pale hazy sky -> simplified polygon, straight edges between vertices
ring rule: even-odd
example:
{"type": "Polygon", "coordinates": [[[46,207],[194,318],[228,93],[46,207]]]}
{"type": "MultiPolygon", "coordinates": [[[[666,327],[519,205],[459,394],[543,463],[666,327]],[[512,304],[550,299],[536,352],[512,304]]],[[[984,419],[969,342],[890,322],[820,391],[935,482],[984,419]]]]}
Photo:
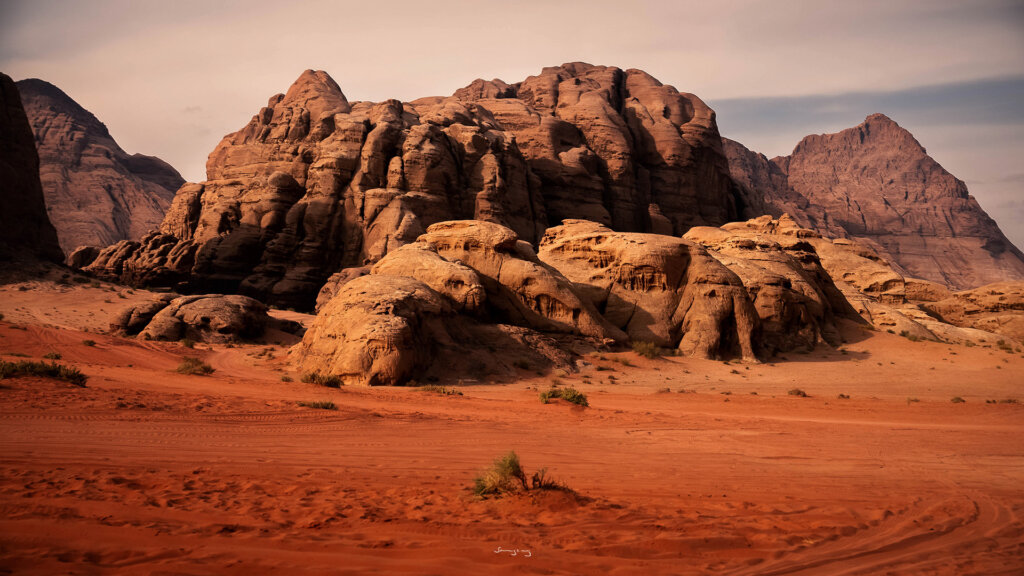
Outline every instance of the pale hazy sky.
{"type": "Polygon", "coordinates": [[[352,100],[411,99],[428,95],[447,95],[478,77],[518,81],[548,65],[577,61],[644,69],[664,82],[700,96],[718,111],[721,133],[769,155],[787,154],[803,135],[853,127],[871,112],[884,112],[912,131],[937,160],[962,180],[1019,247],[1024,239],[1024,0],[872,0],[833,2],[804,0],[668,2],[611,2],[395,0],[385,2],[164,0],[22,1],[0,0],[0,70],[17,79],[36,77],[54,83],[107,124],[114,138],[128,151],[157,155],[171,163],[189,180],[203,180],[205,158],[223,135],[238,129],[275,93],[283,92],[304,68],[326,69],[352,100]]]}

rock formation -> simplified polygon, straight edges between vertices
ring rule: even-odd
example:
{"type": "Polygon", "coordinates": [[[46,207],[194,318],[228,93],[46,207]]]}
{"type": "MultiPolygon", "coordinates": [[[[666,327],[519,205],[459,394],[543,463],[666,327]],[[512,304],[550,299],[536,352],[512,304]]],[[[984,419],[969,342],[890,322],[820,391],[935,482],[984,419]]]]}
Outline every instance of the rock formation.
{"type": "Polygon", "coordinates": [[[739,277],[709,255],[705,249],[688,241],[664,235],[615,232],[603,225],[582,220],[566,220],[563,225],[549,229],[540,244],[539,258],[566,275],[609,321],[626,332],[632,340],[651,342],[662,347],[678,348],[684,354],[705,357],[738,357],[756,361],[755,342],[757,338],[758,319],[739,277]]]}
{"type": "MultiPolygon", "coordinates": [[[[944,298],[922,303],[921,307],[941,321],[964,328],[973,328],[1005,336],[1019,343],[1024,343],[1024,282],[1001,282],[951,294],[944,298]]],[[[994,340],[990,339],[989,343],[997,343],[1004,339],[1002,346],[1007,346],[1006,339],[1000,338],[994,340]]]]}
{"type": "Polygon", "coordinates": [[[0,72],[0,258],[6,259],[23,255],[34,256],[53,261],[63,261],[63,254],[59,245],[55,229],[48,218],[39,176],[39,161],[28,120],[17,88],[11,79],[0,72]]]}
{"type": "Polygon", "coordinates": [[[616,232],[599,223],[572,219],[547,231],[540,243],[539,256],[509,228],[483,221],[456,221],[433,224],[417,241],[390,252],[366,273],[340,278],[300,345],[294,349],[294,360],[302,371],[336,375],[348,384],[379,385],[403,384],[417,378],[458,377],[467,372],[466,359],[475,359],[474,374],[515,374],[521,362],[535,368],[574,368],[572,350],[631,340],[676,348],[687,356],[755,361],[782,352],[842,343],[839,325],[844,320],[918,339],[1001,346],[1014,351],[1021,343],[1005,333],[1018,329],[1021,308],[1020,286],[990,288],[984,295],[959,295],[963,303],[947,303],[940,285],[901,276],[868,247],[845,239],[830,240],[784,216],[776,220],[766,216],[745,222],[691,229],[684,239],[654,234],[616,232]],[[963,316],[975,315],[980,326],[954,325],[936,318],[938,308],[963,316]],[[980,307],[994,315],[981,317],[974,310],[980,307]]]}
{"type": "Polygon", "coordinates": [[[834,134],[814,135],[804,138],[789,156],[769,160],[729,140],[724,144],[732,175],[741,194],[745,216],[790,214],[799,224],[832,237],[847,237],[863,241],[909,276],[922,278],[960,289],[998,281],[1024,278],[1024,256],[1004,235],[967,190],[966,186],[936,163],[910,133],[882,114],[873,114],[860,125],[834,134]]]}
{"type": "Polygon", "coordinates": [[[228,342],[243,339],[254,339],[262,335],[270,319],[265,305],[251,298],[235,295],[198,295],[178,297],[167,295],[124,310],[111,324],[112,331],[127,335],[139,335],[146,339],[176,341],[184,338],[207,342],[228,342]]]}
{"type": "Polygon", "coordinates": [[[128,282],[161,277],[191,291],[241,292],[278,305],[308,309],[329,277],[343,269],[372,264],[400,246],[412,242],[432,224],[446,220],[477,219],[507,226],[526,242],[535,243],[547,227],[566,217],[587,217],[622,230],[679,233],[696,224],[723,224],[738,214],[713,112],[697,98],[661,84],[644,72],[575,63],[548,69],[517,84],[477,81],[447,98],[426,98],[409,102],[350,102],[325,72],[305,71],[286,94],[275,95],[241,131],[226,136],[209,157],[206,182],[182,186],[160,228],[159,254],[150,254],[149,240],[108,247],[88,269],[97,275],[128,282]],[[159,275],[141,271],[144,267],[160,268],[159,275]]]}
{"type": "Polygon", "coordinates": [[[137,239],[159,226],[176,190],[184,181],[177,171],[158,158],[139,154],[129,155],[121,149],[108,132],[106,126],[57,87],[37,78],[16,82],[34,134],[40,161],[40,176],[49,216],[55,227],[63,250],[68,253],[83,245],[104,247],[121,240],[137,239]]]}

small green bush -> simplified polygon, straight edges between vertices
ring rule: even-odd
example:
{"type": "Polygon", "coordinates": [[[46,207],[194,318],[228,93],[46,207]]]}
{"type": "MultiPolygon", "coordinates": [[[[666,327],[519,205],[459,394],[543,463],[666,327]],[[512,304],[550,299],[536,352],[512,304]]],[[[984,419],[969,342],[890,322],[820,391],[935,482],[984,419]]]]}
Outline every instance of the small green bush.
{"type": "Polygon", "coordinates": [[[543,403],[547,403],[554,398],[560,398],[583,407],[588,407],[589,405],[586,395],[570,386],[565,388],[557,388],[553,387],[547,391],[540,393],[540,398],[543,403]]]}
{"type": "Polygon", "coordinates": [[[176,370],[176,371],[182,374],[193,375],[201,375],[205,376],[214,373],[215,369],[198,358],[192,357],[184,357],[176,370]]]}
{"type": "Polygon", "coordinates": [[[657,358],[663,356],[663,350],[653,343],[644,341],[633,341],[631,345],[634,352],[639,355],[646,358],[651,359],[657,358]]]}
{"type": "Polygon", "coordinates": [[[343,383],[340,377],[333,375],[326,375],[322,374],[317,371],[303,374],[302,379],[302,383],[308,383],[331,388],[340,388],[343,384],[343,383]]]}
{"type": "Polygon", "coordinates": [[[332,410],[337,410],[337,406],[331,401],[301,401],[297,404],[302,407],[306,407],[315,409],[332,410]]]}
{"type": "Polygon", "coordinates": [[[76,368],[52,363],[28,361],[10,362],[0,360],[0,379],[12,378],[22,376],[37,376],[51,378],[66,381],[76,386],[85,387],[88,377],[76,368]]]}
{"type": "Polygon", "coordinates": [[[495,460],[491,467],[487,469],[474,479],[473,493],[482,498],[528,490],[526,478],[517,455],[513,450],[504,456],[495,460]]]}

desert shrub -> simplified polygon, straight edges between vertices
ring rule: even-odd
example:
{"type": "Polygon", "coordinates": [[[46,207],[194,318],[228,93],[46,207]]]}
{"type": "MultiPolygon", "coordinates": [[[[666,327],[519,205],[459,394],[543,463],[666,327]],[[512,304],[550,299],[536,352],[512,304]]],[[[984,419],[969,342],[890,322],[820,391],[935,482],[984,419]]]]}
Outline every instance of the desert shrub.
{"type": "Polygon", "coordinates": [[[952,404],[953,403],[964,403],[966,402],[962,397],[956,396],[951,399],[952,404]]]}
{"type": "Polygon", "coordinates": [[[908,405],[911,403],[918,403],[920,402],[919,398],[913,397],[908,397],[907,400],[908,405]]]}
{"type": "Polygon", "coordinates": [[[840,399],[850,399],[850,396],[844,393],[840,393],[837,398],[840,399]]]}
{"type": "Polygon", "coordinates": [[[634,352],[639,355],[649,359],[657,358],[663,356],[663,350],[653,343],[644,341],[633,341],[631,345],[634,352]]]}
{"type": "Polygon", "coordinates": [[[1009,398],[998,401],[1001,404],[1017,404],[1019,403],[1017,399],[1013,398],[1009,398]]]}
{"type": "Polygon", "coordinates": [[[51,378],[66,381],[77,386],[85,387],[88,377],[76,368],[53,363],[28,361],[10,362],[0,360],[0,379],[12,378],[22,376],[37,376],[51,378]]]}
{"type": "Polygon", "coordinates": [[[474,479],[474,485],[473,490],[474,494],[481,497],[496,496],[528,489],[525,473],[522,468],[517,454],[513,451],[495,460],[491,466],[474,479]]]}
{"type": "Polygon", "coordinates": [[[337,410],[337,406],[331,401],[301,401],[297,404],[302,407],[306,407],[315,409],[332,410],[337,410]]]}
{"type": "Polygon", "coordinates": [[[303,374],[302,379],[302,383],[308,383],[331,388],[340,388],[343,384],[341,378],[335,375],[322,374],[317,371],[303,374]]]}
{"type": "Polygon", "coordinates": [[[963,344],[967,347],[975,347],[977,344],[975,342],[971,341],[967,341],[963,344]]]}
{"type": "Polygon", "coordinates": [[[196,342],[190,338],[186,337],[180,341],[181,345],[186,348],[193,349],[195,345],[196,342]]]}
{"type": "Polygon", "coordinates": [[[461,391],[450,387],[446,387],[434,384],[418,386],[417,389],[421,391],[434,393],[447,396],[454,395],[462,396],[463,394],[461,391]]]}
{"type": "Polygon", "coordinates": [[[176,370],[178,372],[182,374],[193,375],[210,375],[216,370],[198,358],[192,357],[184,357],[176,370]]]}
{"type": "Polygon", "coordinates": [[[282,375],[280,379],[283,382],[292,382],[293,380],[290,376],[286,375],[282,375]]]}
{"type": "Polygon", "coordinates": [[[95,341],[90,339],[86,339],[82,341],[82,344],[86,346],[92,347],[96,345],[95,341]]]}
{"type": "Polygon", "coordinates": [[[63,356],[59,353],[54,351],[50,351],[52,352],[49,352],[43,356],[44,359],[53,360],[60,360],[63,356]]]}
{"type": "Polygon", "coordinates": [[[553,387],[547,391],[540,393],[540,398],[543,403],[547,403],[554,398],[560,398],[583,407],[588,407],[589,405],[586,395],[570,386],[565,388],[557,388],[553,387]]]}
{"type": "Polygon", "coordinates": [[[801,389],[795,388],[788,391],[788,395],[800,397],[805,397],[803,398],[809,397],[807,393],[801,389]]]}

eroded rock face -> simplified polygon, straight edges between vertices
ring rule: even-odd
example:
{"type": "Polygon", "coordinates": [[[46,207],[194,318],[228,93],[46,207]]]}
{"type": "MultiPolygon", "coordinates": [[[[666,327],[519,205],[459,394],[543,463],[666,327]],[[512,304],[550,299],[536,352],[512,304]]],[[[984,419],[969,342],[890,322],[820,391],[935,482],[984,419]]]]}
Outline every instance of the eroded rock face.
{"type": "Polygon", "coordinates": [[[60,262],[64,257],[58,242],[56,232],[47,215],[39,174],[39,159],[34,142],[31,128],[16,85],[8,76],[0,73],[0,259],[24,255],[60,262]]]}
{"type": "Polygon", "coordinates": [[[809,136],[799,143],[790,156],[768,160],[731,141],[725,144],[731,171],[744,202],[746,216],[790,214],[801,226],[813,228],[832,238],[847,237],[864,243],[907,275],[937,282],[959,289],[1000,281],[1024,278],[1024,256],[1004,235],[967,190],[966,186],[936,163],[910,133],[882,114],[873,114],[859,126],[831,134],[809,136]]]}
{"type": "Polygon", "coordinates": [[[301,343],[298,364],[303,372],[317,372],[339,376],[348,384],[365,385],[390,385],[403,383],[436,356],[436,343],[446,339],[443,318],[453,315],[452,309],[444,299],[423,282],[406,276],[369,275],[357,278],[344,284],[320,312],[301,343]]]}
{"type": "MultiPolygon", "coordinates": [[[[447,98],[425,98],[409,102],[350,102],[326,72],[305,71],[287,93],[274,96],[242,130],[226,136],[209,157],[206,182],[181,187],[159,230],[191,246],[194,257],[184,290],[240,292],[280,306],[308,309],[329,277],[341,269],[371,265],[443,220],[476,219],[506,226],[525,242],[536,243],[546,228],[566,217],[587,217],[624,230],[680,233],[693,224],[722,224],[738,215],[712,110],[695,97],[663,85],[643,72],[575,63],[551,68],[518,84],[479,80],[447,98]]],[[[122,249],[106,249],[90,272],[127,281],[116,270],[134,269],[119,258],[159,262],[159,258],[131,255],[122,249]]]]}
{"type": "Polygon", "coordinates": [[[837,317],[853,317],[853,311],[822,266],[814,246],[798,234],[786,234],[768,216],[748,223],[726,225],[721,228],[694,227],[684,237],[705,247],[711,255],[739,277],[754,306],[761,325],[761,345],[766,355],[793,350],[811,350],[822,342],[837,346],[841,340],[836,324],[837,317]]]}
{"type": "Polygon", "coordinates": [[[1001,282],[951,294],[946,298],[921,303],[921,307],[942,321],[963,328],[977,329],[1007,337],[1008,338],[989,338],[986,344],[993,344],[1001,340],[1012,339],[1017,347],[1024,342],[1024,282],[1001,282]]]}
{"type": "Polygon", "coordinates": [[[563,273],[594,305],[613,324],[626,332],[632,340],[652,342],[663,347],[679,348],[685,354],[703,357],[741,357],[747,360],[756,360],[755,344],[759,323],[739,277],[713,258],[700,246],[685,240],[663,235],[615,232],[603,225],[587,221],[567,220],[563,225],[549,229],[540,243],[539,256],[544,262],[563,273]]]}
{"type": "Polygon", "coordinates": [[[694,225],[720,225],[738,216],[713,111],[698,98],[665,85],[641,70],[589,65],[577,62],[543,69],[541,73],[511,86],[499,81],[477,81],[454,94],[457,99],[486,107],[505,130],[512,133],[540,182],[550,227],[565,219],[585,219],[605,224],[616,230],[680,235],[694,225]]]}
{"type": "Polygon", "coordinates": [[[602,316],[588,299],[581,297],[567,278],[554,268],[539,260],[529,244],[521,240],[512,230],[492,223],[471,221],[454,221],[434,224],[416,243],[426,245],[446,260],[458,262],[470,268],[478,274],[485,289],[491,316],[504,323],[524,326],[547,332],[560,332],[616,341],[624,341],[625,335],[602,316]]]}
{"type": "Polygon", "coordinates": [[[40,176],[50,219],[56,228],[62,249],[68,254],[80,246],[107,246],[122,240],[135,240],[158,227],[176,191],[185,181],[176,170],[158,158],[139,154],[130,155],[123,151],[109,134],[106,126],[57,87],[37,78],[17,82],[32,128],[40,159],[40,176]]]}
{"type": "MultiPolygon", "coordinates": [[[[777,219],[766,216],[743,222],[731,223],[719,228],[693,228],[686,237],[707,247],[712,255],[739,275],[755,303],[761,321],[765,350],[778,352],[800,343],[810,346],[818,338],[836,346],[838,338],[830,318],[855,318],[876,328],[915,339],[989,345],[1004,339],[1004,345],[1017,346],[1012,326],[1021,315],[1019,311],[999,315],[999,320],[986,321],[981,305],[975,309],[977,322],[962,313],[962,301],[942,297],[949,292],[937,283],[904,277],[868,246],[846,239],[825,239],[815,231],[799,227],[787,214],[777,219]],[[776,273],[787,280],[764,283],[776,273]],[[949,315],[949,320],[937,312],[941,308],[949,315]],[[764,294],[769,296],[765,302],[759,302],[764,294]]],[[[992,291],[1004,303],[1014,303],[1013,282],[992,291]]],[[[1004,304],[1004,312],[1014,305],[1004,304]]]]}
{"type": "Polygon", "coordinates": [[[605,321],[589,302],[581,298],[567,278],[538,260],[530,247],[507,227],[480,221],[453,221],[434,224],[415,242],[390,252],[365,275],[340,282],[332,297],[321,309],[296,354],[302,371],[329,373],[355,384],[402,384],[414,377],[422,377],[438,366],[441,373],[455,372],[471,358],[480,365],[467,368],[472,373],[502,367],[507,372],[514,372],[516,365],[568,367],[572,355],[545,333],[610,342],[624,339],[624,334],[605,321]]]}
{"type": "Polygon", "coordinates": [[[269,322],[266,306],[251,298],[235,295],[197,295],[178,297],[167,295],[125,310],[110,324],[113,331],[129,335],[137,334],[146,339],[173,341],[188,338],[196,341],[213,342],[229,342],[259,338],[269,322]]]}

